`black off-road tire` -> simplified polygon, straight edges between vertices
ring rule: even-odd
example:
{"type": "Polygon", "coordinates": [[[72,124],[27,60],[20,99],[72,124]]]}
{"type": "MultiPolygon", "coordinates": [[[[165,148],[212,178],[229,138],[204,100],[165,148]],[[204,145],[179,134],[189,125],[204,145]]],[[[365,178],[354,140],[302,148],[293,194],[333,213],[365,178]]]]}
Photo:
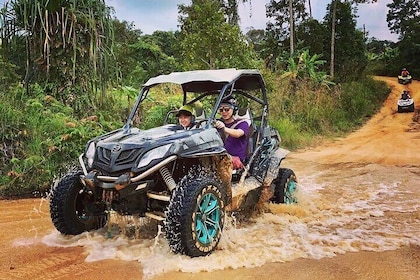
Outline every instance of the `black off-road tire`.
{"type": "Polygon", "coordinates": [[[104,227],[107,221],[107,217],[104,205],[98,207],[98,205],[94,204],[94,198],[93,193],[85,189],[80,181],[79,176],[83,173],[79,172],[69,173],[62,177],[57,186],[52,189],[50,203],[50,213],[52,221],[56,229],[61,233],[65,235],[76,235],[86,231],[98,229],[104,227]],[[95,210],[95,215],[88,209],[95,210]]]}
{"type": "Polygon", "coordinates": [[[414,112],[415,110],[415,108],[414,103],[410,105],[409,112],[414,112]]]}
{"type": "Polygon", "coordinates": [[[198,168],[199,170],[190,170],[189,174],[184,177],[172,194],[170,204],[165,212],[166,218],[164,225],[166,237],[170,247],[173,252],[187,255],[191,257],[205,256],[210,254],[217,246],[220,240],[224,224],[226,199],[226,193],[219,179],[211,172],[198,168]]]}
{"type": "Polygon", "coordinates": [[[280,168],[277,178],[272,182],[274,189],[274,195],[271,201],[278,203],[292,204],[297,203],[297,199],[295,195],[297,188],[297,181],[295,173],[291,169],[285,168],[280,168]]]}

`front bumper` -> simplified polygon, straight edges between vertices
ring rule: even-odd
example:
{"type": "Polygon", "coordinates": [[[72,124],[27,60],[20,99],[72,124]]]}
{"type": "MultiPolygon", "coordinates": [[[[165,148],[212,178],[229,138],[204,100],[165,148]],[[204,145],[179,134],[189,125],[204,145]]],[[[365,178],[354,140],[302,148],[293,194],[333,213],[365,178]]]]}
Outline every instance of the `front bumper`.
{"type": "Polygon", "coordinates": [[[80,178],[82,183],[87,186],[93,189],[96,186],[106,189],[114,189],[119,190],[123,189],[130,184],[138,182],[162,168],[172,161],[176,160],[177,156],[173,155],[165,159],[146,171],[136,175],[131,172],[129,173],[125,173],[117,177],[113,176],[107,176],[101,175],[96,171],[88,172],[84,161],[83,160],[83,154],[79,156],[79,162],[82,167],[83,173],[80,178]]]}

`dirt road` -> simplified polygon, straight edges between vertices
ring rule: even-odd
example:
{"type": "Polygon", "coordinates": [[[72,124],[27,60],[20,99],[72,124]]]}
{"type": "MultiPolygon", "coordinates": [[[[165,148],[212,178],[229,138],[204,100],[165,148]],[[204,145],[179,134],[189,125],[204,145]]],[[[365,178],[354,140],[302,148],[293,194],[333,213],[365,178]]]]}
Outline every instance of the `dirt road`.
{"type": "Polygon", "coordinates": [[[373,117],[360,129],[344,139],[339,139],[333,143],[328,143],[324,146],[320,146],[315,149],[296,155],[296,157],[308,159],[318,162],[330,164],[346,162],[373,163],[388,165],[420,165],[418,147],[419,149],[419,141],[420,122],[413,122],[413,113],[397,113],[397,102],[404,88],[410,91],[415,102],[416,108],[420,111],[420,82],[415,80],[412,84],[404,85],[398,84],[395,78],[380,78],[392,86],[392,91],[381,110],[373,117]]]}
{"type": "MultiPolygon", "coordinates": [[[[319,147],[289,154],[284,165],[293,169],[299,177],[299,206],[267,205],[267,211],[244,225],[235,223],[235,217],[230,218],[218,250],[208,257],[191,259],[184,256],[172,256],[163,237],[146,236],[142,233],[121,235],[116,232],[109,240],[103,232],[89,233],[74,237],[63,237],[55,231],[50,220],[47,200],[29,199],[13,201],[0,201],[0,206],[3,211],[0,217],[0,279],[90,279],[259,279],[263,278],[302,279],[366,280],[370,279],[409,280],[419,279],[420,268],[420,123],[412,121],[413,113],[398,114],[396,103],[403,87],[396,82],[396,78],[380,78],[392,85],[393,90],[381,111],[362,128],[342,139],[327,143],[319,147]]],[[[406,87],[410,89],[417,105],[420,110],[420,82],[415,81],[406,87]]]]}

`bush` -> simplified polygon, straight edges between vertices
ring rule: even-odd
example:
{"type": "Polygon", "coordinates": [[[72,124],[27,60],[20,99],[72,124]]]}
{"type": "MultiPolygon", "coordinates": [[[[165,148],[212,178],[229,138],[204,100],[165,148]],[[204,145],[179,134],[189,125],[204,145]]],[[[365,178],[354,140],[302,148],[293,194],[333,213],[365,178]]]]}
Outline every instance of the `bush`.
{"type": "Polygon", "coordinates": [[[361,125],[379,109],[390,92],[390,90],[383,81],[376,81],[371,78],[366,78],[357,82],[351,82],[343,84],[340,97],[340,111],[343,112],[345,120],[348,122],[350,127],[361,125]]]}
{"type": "Polygon", "coordinates": [[[270,116],[272,125],[282,133],[283,145],[290,149],[299,148],[318,141],[318,136],[325,137],[332,137],[350,131],[364,123],[367,118],[371,116],[381,107],[383,102],[388,95],[390,91],[384,82],[376,81],[369,77],[359,81],[355,82],[344,83],[330,88],[322,86],[315,88],[303,82],[296,84],[291,83],[286,79],[275,80],[268,76],[267,85],[271,109],[270,116]]]}
{"type": "MultiPolygon", "coordinates": [[[[122,87],[110,91],[100,109],[95,109],[95,115],[78,118],[71,107],[65,105],[43,91],[37,84],[30,89],[31,96],[25,95],[26,91],[20,86],[7,94],[0,95],[0,123],[1,127],[0,136],[3,142],[0,166],[0,197],[17,197],[37,195],[45,193],[50,187],[54,179],[67,172],[68,169],[77,164],[77,159],[88,141],[97,136],[121,127],[130,111],[138,92],[132,88],[122,87]]],[[[165,88],[150,93],[141,115],[146,117],[140,121],[139,126],[144,129],[162,125],[165,116],[168,111],[179,107],[182,101],[172,94],[175,88],[165,88]]]]}
{"type": "Polygon", "coordinates": [[[8,197],[30,195],[34,193],[42,193],[49,189],[54,177],[64,172],[67,167],[76,161],[84,146],[88,140],[106,131],[114,129],[114,125],[109,123],[97,116],[93,116],[79,120],[72,117],[73,109],[62,104],[49,95],[45,95],[38,89],[34,90],[36,96],[25,99],[23,88],[16,88],[14,92],[0,96],[0,122],[1,126],[0,137],[3,143],[2,152],[4,156],[1,161],[0,186],[0,195],[8,197]]]}

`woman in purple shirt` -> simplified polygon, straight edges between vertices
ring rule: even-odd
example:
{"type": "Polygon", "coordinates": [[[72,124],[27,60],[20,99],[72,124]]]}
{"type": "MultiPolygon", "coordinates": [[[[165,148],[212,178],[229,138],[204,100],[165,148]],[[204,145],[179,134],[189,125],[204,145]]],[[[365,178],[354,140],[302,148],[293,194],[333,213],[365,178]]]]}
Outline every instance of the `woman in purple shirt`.
{"type": "Polygon", "coordinates": [[[217,121],[215,125],[219,130],[223,130],[226,136],[225,147],[228,153],[232,156],[233,168],[238,169],[243,168],[243,164],[246,160],[247,142],[248,142],[247,137],[249,126],[245,120],[235,119],[234,115],[237,110],[236,100],[232,97],[221,102],[219,109],[222,119],[217,121]]]}

